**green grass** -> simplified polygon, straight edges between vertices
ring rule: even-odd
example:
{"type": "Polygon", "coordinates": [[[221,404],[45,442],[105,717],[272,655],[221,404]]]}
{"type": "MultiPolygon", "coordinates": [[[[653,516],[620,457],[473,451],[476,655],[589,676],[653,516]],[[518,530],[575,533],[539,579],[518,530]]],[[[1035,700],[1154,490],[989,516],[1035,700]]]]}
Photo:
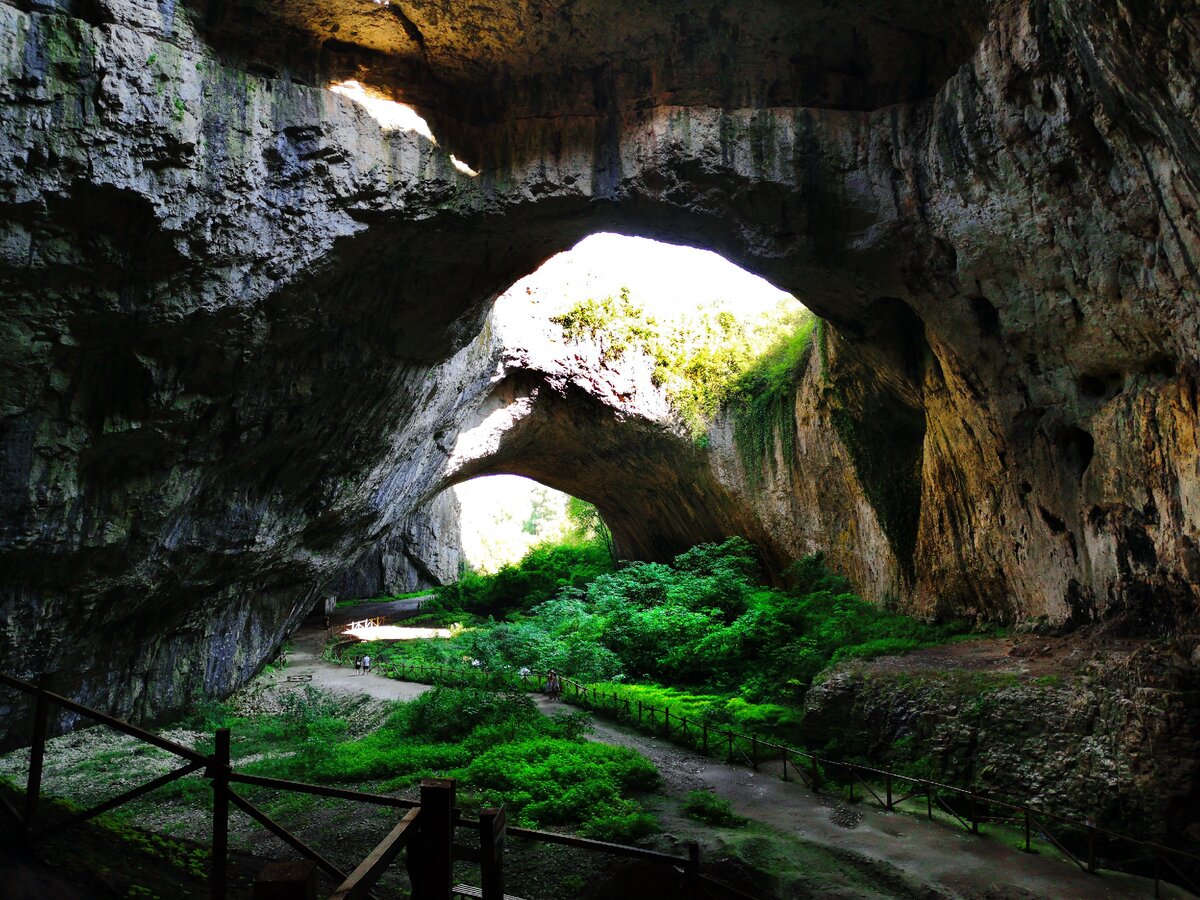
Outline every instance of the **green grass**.
{"type": "Polygon", "coordinates": [[[416,591],[372,598],[354,598],[338,600],[334,606],[338,609],[344,609],[363,604],[385,603],[394,601],[432,595],[436,592],[432,589],[416,591]]]}
{"type": "Polygon", "coordinates": [[[693,790],[688,793],[682,808],[686,816],[711,825],[722,827],[740,827],[746,825],[750,820],[733,812],[729,801],[708,790],[693,790]]]}
{"type": "MultiPolygon", "coordinates": [[[[349,719],[354,712],[344,701],[310,687],[290,697],[288,706],[281,714],[241,718],[219,703],[199,712],[189,724],[206,732],[224,726],[234,731],[234,759],[252,759],[238,768],[248,773],[310,782],[359,786],[368,783],[383,791],[404,790],[426,777],[455,777],[466,803],[480,807],[503,803],[514,823],[530,827],[559,826],[606,840],[633,840],[657,830],[657,823],[631,795],[655,789],[659,777],[651,763],[635,751],[585,741],[583,720],[579,715],[543,716],[526,693],[439,687],[410,702],[396,704],[383,722],[364,736],[351,736],[349,719]]],[[[183,780],[171,793],[176,799],[199,789],[183,780]]]]}

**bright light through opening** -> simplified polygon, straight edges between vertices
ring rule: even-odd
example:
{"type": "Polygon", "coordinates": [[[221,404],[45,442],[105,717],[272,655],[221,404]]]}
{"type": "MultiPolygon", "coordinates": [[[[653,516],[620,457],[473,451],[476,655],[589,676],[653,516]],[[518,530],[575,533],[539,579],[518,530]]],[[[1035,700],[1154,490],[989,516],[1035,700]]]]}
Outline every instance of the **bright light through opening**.
{"type": "Polygon", "coordinates": [[[449,160],[457,170],[471,177],[477,177],[479,173],[468,165],[455,157],[453,154],[450,154],[449,160]]]}
{"type": "Polygon", "coordinates": [[[384,641],[441,639],[453,637],[452,629],[442,628],[427,628],[380,625],[364,626],[343,631],[343,635],[353,637],[361,641],[384,641]]]}
{"type": "Polygon", "coordinates": [[[329,90],[346,97],[359,105],[386,130],[403,130],[417,133],[436,144],[436,141],[425,119],[409,106],[368,94],[361,84],[353,79],[329,85],[329,90]]]}

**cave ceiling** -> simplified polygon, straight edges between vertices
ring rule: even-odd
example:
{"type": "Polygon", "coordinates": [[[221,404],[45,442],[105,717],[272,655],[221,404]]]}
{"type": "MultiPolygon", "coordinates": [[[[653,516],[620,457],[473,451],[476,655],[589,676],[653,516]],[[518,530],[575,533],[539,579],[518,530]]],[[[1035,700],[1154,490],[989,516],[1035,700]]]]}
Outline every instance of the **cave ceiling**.
{"type": "Polygon", "coordinates": [[[588,116],[607,109],[675,104],[734,108],[765,105],[867,110],[931,96],[972,53],[984,27],[988,5],[982,0],[809,0],[724,4],[692,0],[619,6],[603,0],[564,0],[460,4],[442,0],[303,0],[281,4],[264,0],[208,0],[200,6],[199,22],[213,44],[270,72],[283,71],[300,79],[356,78],[432,114],[479,126],[507,119],[534,116],[588,116]]]}

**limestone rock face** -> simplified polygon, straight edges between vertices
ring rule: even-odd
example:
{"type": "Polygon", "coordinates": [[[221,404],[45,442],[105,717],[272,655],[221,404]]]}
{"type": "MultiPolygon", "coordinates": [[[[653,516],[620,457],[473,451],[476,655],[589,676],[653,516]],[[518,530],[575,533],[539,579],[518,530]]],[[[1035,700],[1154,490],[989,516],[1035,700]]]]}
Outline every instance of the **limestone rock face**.
{"type": "Polygon", "coordinates": [[[445,491],[416,511],[364,553],[353,565],[332,580],[328,587],[328,592],[339,598],[371,598],[397,593],[406,593],[454,582],[461,574],[463,567],[458,503],[453,492],[445,491]]]}
{"type": "Polygon", "coordinates": [[[490,463],[562,484],[585,469],[630,553],[653,555],[721,528],[764,538],[771,558],[824,545],[866,590],[918,611],[1071,622],[1115,617],[1156,629],[1195,612],[1200,569],[1200,458],[1196,436],[1200,153],[1194,18],[1175,4],[1123,0],[744,4],[733,18],[685,4],[617,16],[608,5],[270,4],[249,1],[182,6],[127,0],[18,4],[0,1],[0,355],[0,669],[50,673],[58,688],[127,715],[155,715],[233,687],[256,669],[349,564],[393,536],[469,464],[448,470],[462,434],[509,399],[547,404],[544,436],[516,422],[490,463]],[[602,228],[708,247],[795,293],[829,322],[820,367],[813,357],[797,396],[797,434],[757,497],[755,476],[720,437],[710,458],[634,414],[609,430],[610,413],[540,374],[500,371],[482,320],[493,298],[551,254],[602,228]],[[349,76],[418,104],[440,143],[380,127],[326,83],[349,76]],[[555,450],[579,432],[611,436],[579,458],[555,450]],[[654,489],[632,490],[631,467],[642,467],[654,489]],[[481,173],[474,179],[453,166],[451,151],[481,173]]]}
{"type": "Polygon", "coordinates": [[[1018,799],[1036,808],[1146,839],[1194,849],[1200,829],[1195,802],[1200,775],[1195,748],[1195,670],[1187,661],[1194,650],[1195,637],[1173,644],[1145,645],[1134,652],[1099,653],[1079,660],[1078,674],[1037,679],[959,671],[910,671],[903,659],[841,665],[809,692],[804,722],[809,746],[852,756],[864,756],[894,766],[916,763],[928,779],[976,788],[994,796],[1018,799]]]}

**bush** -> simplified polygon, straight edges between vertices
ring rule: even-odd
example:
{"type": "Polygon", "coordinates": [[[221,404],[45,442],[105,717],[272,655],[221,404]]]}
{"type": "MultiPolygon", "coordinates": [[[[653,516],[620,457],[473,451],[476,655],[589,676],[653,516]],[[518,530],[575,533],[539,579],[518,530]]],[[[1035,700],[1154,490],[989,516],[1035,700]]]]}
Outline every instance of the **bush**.
{"type": "Polygon", "coordinates": [[[734,813],[728,800],[706,790],[694,790],[689,792],[683,805],[683,813],[689,817],[715,826],[732,827],[743,827],[749,820],[734,813]]]}
{"type": "Polygon", "coordinates": [[[372,646],[373,656],[456,666],[477,659],[486,671],[558,670],[581,680],[653,682],[736,697],[757,707],[753,713],[743,710],[747,730],[791,728],[782,709],[766,712],[762,706],[776,704],[800,705],[815,677],[836,661],[902,652],[951,638],[963,625],[934,626],[882,609],[849,592],[846,580],[830,571],[821,554],[810,555],[786,570],[787,590],[764,586],[755,547],[739,537],[716,544],[701,544],[678,556],[673,564],[637,563],[598,575],[582,587],[574,585],[578,571],[544,579],[573,584],[525,612],[467,629],[451,640],[372,646]]]}

